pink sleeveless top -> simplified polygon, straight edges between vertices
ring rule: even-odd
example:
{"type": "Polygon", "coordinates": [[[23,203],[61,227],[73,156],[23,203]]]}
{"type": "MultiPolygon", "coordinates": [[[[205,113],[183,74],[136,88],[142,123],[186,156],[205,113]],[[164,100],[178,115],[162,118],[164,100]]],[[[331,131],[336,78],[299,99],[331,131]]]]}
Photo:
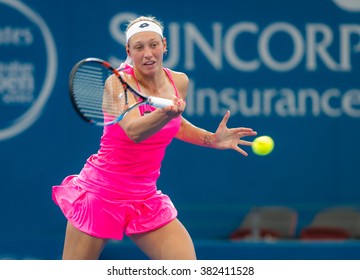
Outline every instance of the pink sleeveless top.
{"type": "MultiPolygon", "coordinates": [[[[166,148],[171,142],[179,130],[181,121],[181,117],[173,119],[155,134],[140,143],[135,143],[128,137],[120,125],[116,124],[104,127],[103,133],[100,144],[100,148],[97,154],[90,156],[76,180],[76,184],[88,191],[101,194],[101,196],[122,199],[141,199],[153,195],[157,189],[156,182],[160,175],[161,164],[164,157],[166,148]]],[[[155,108],[148,105],[143,105],[138,107],[142,116],[155,110],[155,108]]],[[[163,68],[174,88],[177,97],[178,93],[169,69],[163,68]]],[[[133,68],[129,66],[125,71],[135,77],[133,68]]]]}

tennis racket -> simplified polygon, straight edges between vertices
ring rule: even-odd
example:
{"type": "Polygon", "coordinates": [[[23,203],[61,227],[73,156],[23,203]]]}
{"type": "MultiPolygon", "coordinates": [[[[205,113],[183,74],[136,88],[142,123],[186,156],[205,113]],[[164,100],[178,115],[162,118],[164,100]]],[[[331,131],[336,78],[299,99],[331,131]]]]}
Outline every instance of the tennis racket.
{"type": "Polygon", "coordinates": [[[70,74],[69,81],[69,92],[72,103],[76,111],[82,119],[91,124],[99,126],[105,126],[117,123],[125,117],[127,113],[143,104],[148,104],[158,108],[162,108],[173,105],[173,100],[149,96],[145,96],[134,89],[128,84],[124,80],[121,73],[123,69],[118,70],[113,67],[106,61],[96,58],[88,58],[80,61],[74,66],[70,74]],[[136,98],[130,97],[129,93],[134,95],[136,98]],[[133,102],[128,102],[130,98],[133,102]]]}

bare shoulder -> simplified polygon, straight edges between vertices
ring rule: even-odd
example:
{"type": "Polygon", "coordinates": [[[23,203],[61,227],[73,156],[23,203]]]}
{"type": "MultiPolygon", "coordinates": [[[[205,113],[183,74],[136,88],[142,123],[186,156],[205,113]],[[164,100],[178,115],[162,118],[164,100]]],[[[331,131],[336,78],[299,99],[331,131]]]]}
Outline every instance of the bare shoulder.
{"type": "Polygon", "coordinates": [[[111,86],[116,85],[117,82],[118,84],[118,78],[114,75],[116,74],[114,74],[110,75],[110,76],[106,78],[105,82],[105,86],[110,87],[110,86],[113,87],[111,86]]]}
{"type": "Polygon", "coordinates": [[[173,78],[175,82],[179,82],[181,83],[186,82],[186,84],[189,80],[188,77],[185,73],[176,71],[169,69],[173,78]]]}
{"type": "Polygon", "coordinates": [[[188,77],[185,73],[176,71],[169,69],[171,73],[171,75],[178,91],[182,98],[185,98],[186,96],[187,91],[189,82],[189,78],[188,77]]]}

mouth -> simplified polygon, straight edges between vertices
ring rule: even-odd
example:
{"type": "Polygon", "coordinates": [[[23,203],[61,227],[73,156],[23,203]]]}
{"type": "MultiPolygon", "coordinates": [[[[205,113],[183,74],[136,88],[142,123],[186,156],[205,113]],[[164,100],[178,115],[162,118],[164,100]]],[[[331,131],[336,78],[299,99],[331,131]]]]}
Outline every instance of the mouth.
{"type": "Polygon", "coordinates": [[[146,66],[151,66],[155,64],[155,61],[148,61],[143,64],[146,66]]]}

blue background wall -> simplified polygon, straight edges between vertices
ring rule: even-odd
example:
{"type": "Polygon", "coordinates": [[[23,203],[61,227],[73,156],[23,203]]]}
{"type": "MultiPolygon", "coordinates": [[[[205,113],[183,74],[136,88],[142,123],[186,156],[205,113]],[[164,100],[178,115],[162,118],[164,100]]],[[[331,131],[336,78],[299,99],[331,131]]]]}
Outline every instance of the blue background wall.
{"type": "Polygon", "coordinates": [[[51,199],[51,186],[60,183],[65,176],[79,172],[87,157],[97,151],[102,129],[86,125],[74,112],[69,101],[67,86],[69,72],[75,63],[85,57],[100,57],[116,64],[125,57],[122,32],[128,19],[140,15],[155,15],[165,24],[169,52],[166,58],[166,66],[187,73],[191,80],[186,117],[195,124],[214,132],[227,109],[233,113],[228,125],[253,127],[260,135],[271,135],[276,143],[274,152],[266,157],[258,157],[245,147],[250,156],[246,158],[232,151],[221,151],[192,146],[175,140],[168,149],[158,186],[173,199],[180,212],[179,216],[195,239],[224,239],[240,222],[244,214],[253,206],[266,205],[287,205],[300,211],[298,230],[309,222],[316,211],[325,207],[339,205],[359,206],[360,118],[360,7],[346,8],[351,1],[250,1],[225,0],[219,5],[209,5],[209,1],[183,1],[171,4],[167,1],[100,1],[62,1],[0,0],[0,137],[1,169],[0,206],[0,257],[25,258],[29,249],[23,243],[47,241],[55,246],[38,245],[43,249],[34,251],[30,258],[58,258],[66,221],[51,199]]]}

